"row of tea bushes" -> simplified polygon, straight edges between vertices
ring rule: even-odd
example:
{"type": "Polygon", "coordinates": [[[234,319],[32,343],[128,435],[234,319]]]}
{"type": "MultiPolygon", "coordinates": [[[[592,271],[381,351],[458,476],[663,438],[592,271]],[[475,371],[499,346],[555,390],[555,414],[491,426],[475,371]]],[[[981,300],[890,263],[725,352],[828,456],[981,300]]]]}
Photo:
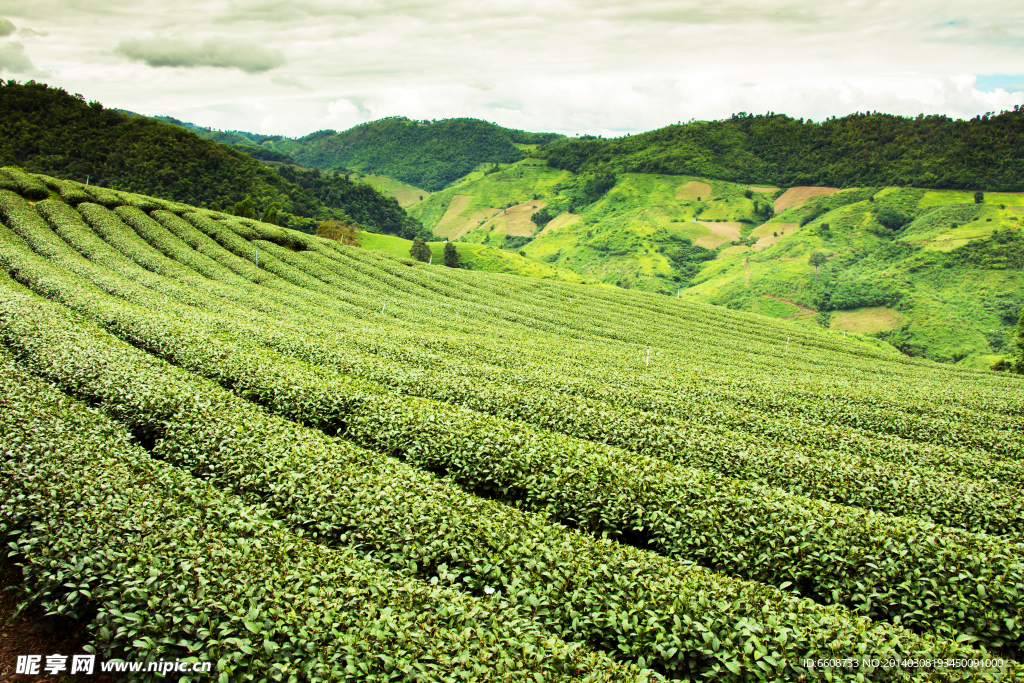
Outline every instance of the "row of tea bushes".
{"type": "MultiPolygon", "coordinates": [[[[978,651],[878,624],[753,583],[740,581],[564,529],[487,500],[475,498],[416,470],[266,414],[207,383],[121,343],[49,303],[11,285],[0,285],[0,326],[3,342],[27,367],[97,405],[131,427],[139,440],[150,444],[155,458],[186,467],[206,483],[229,489],[317,543],[358,547],[396,568],[445,584],[461,584],[511,616],[523,613],[563,638],[588,642],[672,676],[710,676],[732,680],[760,680],[766,677],[842,678],[843,671],[808,670],[804,660],[856,657],[861,649],[899,659],[925,657],[978,658],[978,651]]],[[[856,670],[866,680],[898,680],[906,675],[900,669],[856,670]]],[[[606,670],[580,653],[585,669],[606,670]]]]}
{"type": "MultiPolygon", "coordinates": [[[[149,457],[123,428],[22,372],[0,354],[0,468],[0,534],[6,559],[22,566],[25,608],[90,620],[90,649],[105,659],[211,661],[218,680],[284,681],[501,680],[627,681],[640,679],[605,657],[554,639],[531,619],[495,602],[402,578],[347,550],[328,550],[285,531],[252,508],[177,469],[149,457]]],[[[209,675],[197,674],[181,680],[207,680],[209,675]]]]}

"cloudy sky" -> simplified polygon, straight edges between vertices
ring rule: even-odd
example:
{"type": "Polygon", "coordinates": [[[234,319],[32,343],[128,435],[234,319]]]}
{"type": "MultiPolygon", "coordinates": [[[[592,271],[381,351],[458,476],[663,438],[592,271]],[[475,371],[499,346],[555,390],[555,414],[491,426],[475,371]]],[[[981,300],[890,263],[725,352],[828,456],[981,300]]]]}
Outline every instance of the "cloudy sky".
{"type": "Polygon", "coordinates": [[[506,0],[160,0],[0,0],[0,76],[24,81],[33,78],[114,107],[173,116],[205,126],[298,136],[324,128],[341,129],[393,114],[425,119],[471,116],[521,129],[614,136],[687,120],[723,118],[737,111],[779,112],[815,120],[869,109],[900,114],[938,113],[967,118],[1024,104],[1024,4],[1016,0],[929,1],[915,0],[784,1],[684,0],[536,0],[521,2],[506,0]]]}

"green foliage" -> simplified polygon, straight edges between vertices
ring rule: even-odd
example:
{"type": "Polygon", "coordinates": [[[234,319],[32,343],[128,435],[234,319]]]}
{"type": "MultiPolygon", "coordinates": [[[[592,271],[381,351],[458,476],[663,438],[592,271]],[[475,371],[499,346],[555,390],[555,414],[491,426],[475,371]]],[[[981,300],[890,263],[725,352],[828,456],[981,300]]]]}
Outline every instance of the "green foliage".
{"type": "Polygon", "coordinates": [[[548,224],[555,216],[545,207],[536,212],[531,215],[531,220],[538,228],[542,228],[548,224]]]}
{"type": "Polygon", "coordinates": [[[874,113],[859,113],[815,123],[776,114],[760,115],[737,114],[726,120],[675,125],[642,134],[611,140],[570,140],[551,146],[546,155],[550,165],[576,173],[599,171],[691,175],[752,184],[769,184],[785,187],[800,185],[850,186],[889,185],[963,189],[979,187],[1005,191],[1024,191],[1021,149],[1004,142],[1024,136],[1024,109],[1016,109],[961,122],[942,115],[910,118],[874,113]]]}
{"type": "Polygon", "coordinates": [[[443,253],[444,261],[444,265],[451,268],[458,268],[460,264],[459,254],[453,242],[446,242],[443,253]]]}
{"type": "Polygon", "coordinates": [[[303,165],[324,168],[345,167],[367,173],[384,175],[430,191],[438,191],[475,169],[480,163],[505,164],[517,161],[524,155],[512,142],[529,138],[531,134],[513,131],[476,119],[460,118],[435,121],[425,124],[402,117],[391,117],[357,126],[344,132],[322,131],[296,140],[289,152],[303,165]]]}
{"type": "MultiPolygon", "coordinates": [[[[144,452],[123,426],[74,401],[18,368],[3,354],[0,423],[3,560],[19,562],[24,581],[23,607],[80,620],[91,632],[88,649],[106,659],[117,657],[146,663],[164,660],[207,661],[220,680],[283,680],[272,671],[300,671],[307,681],[383,681],[405,670],[424,680],[498,680],[518,674],[568,681],[591,675],[602,680],[634,680],[610,660],[554,639],[523,611],[446,588],[431,587],[386,570],[350,548],[327,549],[268,520],[264,512],[144,452]],[[493,671],[481,671],[477,662],[495,660],[493,671]],[[431,631],[422,628],[424,613],[430,613],[431,631]]],[[[101,343],[92,354],[108,351],[101,343]]]]}
{"type": "MultiPolygon", "coordinates": [[[[19,165],[29,170],[80,181],[90,178],[89,187],[79,186],[81,192],[63,197],[75,205],[89,197],[111,208],[126,203],[119,193],[131,191],[197,206],[233,206],[250,198],[253,216],[273,205],[279,207],[279,221],[312,233],[319,222],[349,216],[371,230],[410,237],[422,233],[422,226],[388,198],[365,184],[354,183],[341,176],[322,178],[319,173],[285,167],[277,171],[228,146],[198,137],[191,129],[136,116],[130,117],[42,84],[8,82],[0,88],[0,164],[19,165]]],[[[50,193],[38,184],[31,191],[31,199],[45,199],[50,193]]],[[[62,192],[53,184],[67,181],[46,179],[54,191],[62,192]]],[[[6,189],[21,191],[12,179],[6,189]]],[[[0,173],[0,186],[10,172],[0,173]]]]}
{"type": "Polygon", "coordinates": [[[982,204],[984,201],[984,193],[979,191],[974,193],[974,200],[975,204],[982,204]]]}
{"type": "Polygon", "coordinates": [[[347,175],[321,173],[318,169],[308,170],[292,167],[281,167],[278,172],[287,180],[306,190],[314,197],[325,205],[341,209],[356,222],[375,232],[411,239],[418,237],[425,240],[429,235],[429,231],[425,231],[421,222],[407,214],[394,198],[385,196],[367,184],[352,181],[347,175]]]}
{"type": "Polygon", "coordinates": [[[427,262],[431,257],[431,253],[430,249],[423,240],[417,238],[413,242],[409,252],[410,257],[421,262],[427,262]]]}
{"type": "MultiPolygon", "coordinates": [[[[281,525],[280,532],[306,535],[324,549],[357,547],[390,570],[481,596],[494,587],[495,609],[535,620],[549,634],[594,645],[617,658],[682,678],[732,673],[753,680],[769,666],[771,678],[798,679],[801,656],[857,654],[977,656],[965,641],[1015,655],[1021,646],[1021,482],[1021,404],[1018,380],[920,363],[771,320],[636,292],[429,268],[257,222],[205,211],[40,201],[34,208],[10,192],[0,192],[0,269],[36,293],[0,281],[0,340],[31,371],[114,415],[166,462],[203,476],[281,525]],[[764,583],[939,636],[920,636],[791,596],[764,583]],[[758,623],[757,658],[748,651],[750,623],[758,623]],[[651,366],[638,354],[652,345],[651,366]]],[[[470,659],[508,642],[534,647],[535,640],[500,631],[477,650],[457,638],[440,635],[470,659]]],[[[554,639],[522,668],[566,660],[554,639]]],[[[661,246],[687,250],[695,245],[664,236],[661,246]]],[[[921,248],[892,244],[886,248],[917,258],[921,248]]],[[[406,612],[430,615],[438,605],[418,604],[406,612]]],[[[261,572],[275,561],[258,557],[261,572]]]]}
{"type": "Polygon", "coordinates": [[[242,218],[254,219],[255,215],[255,208],[251,197],[246,196],[244,200],[235,204],[231,212],[235,216],[242,218]]]}

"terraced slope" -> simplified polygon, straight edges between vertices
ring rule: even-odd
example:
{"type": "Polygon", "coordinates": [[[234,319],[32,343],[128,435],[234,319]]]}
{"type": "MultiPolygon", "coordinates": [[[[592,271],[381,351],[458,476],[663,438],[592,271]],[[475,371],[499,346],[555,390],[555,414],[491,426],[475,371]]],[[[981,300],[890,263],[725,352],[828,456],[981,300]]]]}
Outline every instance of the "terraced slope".
{"type": "Polygon", "coordinates": [[[970,678],[1018,679],[1024,639],[1024,501],[1024,393],[1021,379],[948,367],[808,331],[794,324],[641,292],[429,266],[222,214],[135,196],[106,197],[106,207],[70,185],[53,197],[35,176],[20,175],[16,192],[0,189],[0,340],[5,382],[0,403],[4,556],[25,566],[24,597],[30,607],[71,612],[91,625],[100,655],[139,659],[210,658],[230,681],[249,675],[274,680],[616,680],[716,678],[728,680],[963,680],[963,668],[910,666],[907,660],[1001,660],[1001,667],[970,667],[970,678]]]}

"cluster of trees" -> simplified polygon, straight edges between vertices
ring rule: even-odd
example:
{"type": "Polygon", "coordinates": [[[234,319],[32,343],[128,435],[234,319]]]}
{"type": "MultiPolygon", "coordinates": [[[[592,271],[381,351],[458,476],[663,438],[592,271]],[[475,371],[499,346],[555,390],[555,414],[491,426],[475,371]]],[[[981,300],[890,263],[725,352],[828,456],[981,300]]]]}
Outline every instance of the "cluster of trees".
{"type": "Polygon", "coordinates": [[[753,116],[742,112],[726,120],[675,125],[638,135],[611,140],[591,138],[555,143],[543,152],[551,166],[578,173],[588,171],[639,172],[693,175],[752,184],[853,186],[888,185],[1009,191],[1024,191],[1024,107],[965,121],[937,115],[912,118],[876,113],[859,113],[818,123],[775,114],[753,116]]]}
{"type": "MultiPolygon", "coordinates": [[[[410,250],[410,257],[425,263],[432,261],[432,255],[431,250],[424,240],[418,238],[414,240],[410,250]]],[[[449,241],[445,243],[443,254],[444,264],[446,267],[456,268],[460,267],[460,258],[455,244],[449,241]]]]}
{"type": "Polygon", "coordinates": [[[541,144],[561,136],[553,134],[534,134],[511,130],[481,120],[466,118],[447,119],[426,124],[401,117],[391,117],[357,126],[344,132],[321,131],[299,139],[289,146],[288,152],[303,165],[322,168],[349,168],[390,177],[430,191],[438,191],[470,172],[481,163],[512,163],[521,159],[524,153],[512,143],[541,144]]]}
{"type": "Polygon", "coordinates": [[[358,247],[361,246],[360,242],[356,233],[355,226],[351,223],[332,220],[323,222],[318,227],[315,234],[320,237],[337,241],[345,245],[358,247]]]}
{"type": "Polygon", "coordinates": [[[406,239],[429,238],[430,234],[419,220],[408,215],[395,198],[386,196],[368,184],[353,181],[348,175],[323,173],[318,169],[307,170],[284,165],[277,172],[288,181],[307,191],[313,197],[327,206],[340,208],[353,220],[380,233],[400,236],[406,239]]]}
{"type": "MultiPolygon", "coordinates": [[[[98,102],[87,103],[82,96],[34,82],[0,81],[0,165],[21,166],[25,170],[153,196],[253,217],[312,232],[324,221],[354,221],[370,230],[410,238],[425,233],[421,223],[406,214],[397,202],[367,185],[355,183],[343,176],[322,176],[317,172],[284,167],[276,170],[231,147],[196,135],[180,120],[170,125],[157,120],[105,108],[98,102]]],[[[244,136],[231,132],[232,139],[244,136]]]]}

